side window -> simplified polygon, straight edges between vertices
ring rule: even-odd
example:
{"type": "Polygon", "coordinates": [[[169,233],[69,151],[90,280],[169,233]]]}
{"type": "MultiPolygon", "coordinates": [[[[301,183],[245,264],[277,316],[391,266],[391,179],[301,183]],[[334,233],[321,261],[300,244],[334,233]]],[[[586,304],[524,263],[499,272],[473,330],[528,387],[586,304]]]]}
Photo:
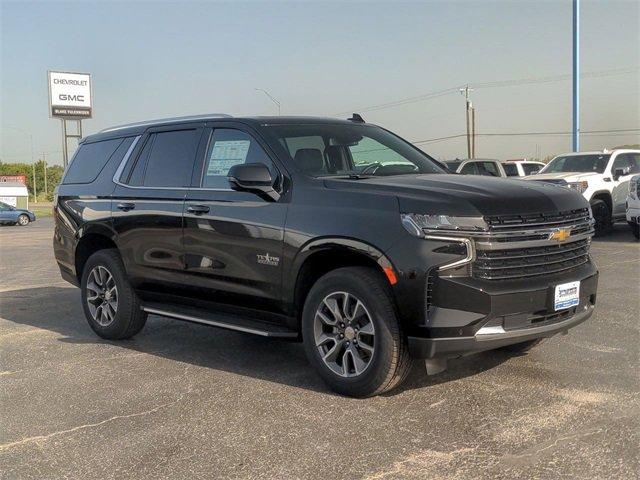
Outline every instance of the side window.
{"type": "Polygon", "coordinates": [[[616,169],[622,169],[625,175],[632,174],[640,172],[640,154],[627,153],[618,155],[614,161],[612,168],[612,173],[614,173],[616,169]]]}
{"type": "Polygon", "coordinates": [[[240,130],[223,128],[213,130],[205,160],[201,184],[201,188],[224,189],[230,189],[227,177],[228,172],[232,166],[247,163],[262,163],[268,167],[274,179],[277,175],[277,171],[270,158],[256,140],[248,134],[240,130]]]}
{"type": "Polygon", "coordinates": [[[477,173],[476,162],[470,162],[463,166],[463,167],[460,172],[461,174],[472,175],[477,175],[477,173]]]}
{"type": "Polygon", "coordinates": [[[482,162],[477,164],[478,168],[479,175],[489,176],[500,177],[500,173],[499,173],[497,165],[493,162],[482,162]]]}
{"type": "MultiPolygon", "coordinates": [[[[503,167],[507,176],[509,177],[514,176],[519,176],[517,166],[516,164],[503,164],[503,167]]],[[[525,172],[526,174],[526,169],[525,172]]]]}
{"type": "Polygon", "coordinates": [[[538,172],[543,168],[543,166],[532,163],[523,163],[522,166],[525,175],[531,175],[538,172]]]}
{"type": "Polygon", "coordinates": [[[81,144],[71,163],[68,168],[63,181],[64,184],[84,184],[93,182],[105,166],[111,157],[123,142],[123,138],[109,140],[86,144],[81,144]]]}
{"type": "Polygon", "coordinates": [[[200,134],[200,129],[189,129],[154,133],[150,135],[141,152],[130,176],[128,184],[133,186],[158,187],[189,187],[200,134]]]}

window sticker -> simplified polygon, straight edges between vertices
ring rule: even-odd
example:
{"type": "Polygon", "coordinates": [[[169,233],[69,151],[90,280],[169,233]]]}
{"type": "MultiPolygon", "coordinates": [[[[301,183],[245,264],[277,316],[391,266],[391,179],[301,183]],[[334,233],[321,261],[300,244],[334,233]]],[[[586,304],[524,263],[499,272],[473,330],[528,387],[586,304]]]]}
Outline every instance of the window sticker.
{"type": "Polygon", "coordinates": [[[206,176],[226,176],[230,168],[236,165],[245,163],[250,145],[250,140],[231,140],[227,141],[216,141],[211,151],[206,176]]]}

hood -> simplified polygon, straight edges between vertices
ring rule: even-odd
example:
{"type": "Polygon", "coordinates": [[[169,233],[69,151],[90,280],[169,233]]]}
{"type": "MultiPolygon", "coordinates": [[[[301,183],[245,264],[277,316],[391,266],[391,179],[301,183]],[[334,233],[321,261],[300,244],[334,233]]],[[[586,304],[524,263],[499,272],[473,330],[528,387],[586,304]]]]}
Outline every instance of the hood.
{"type": "Polygon", "coordinates": [[[581,195],[567,188],[541,182],[527,182],[520,180],[467,175],[440,174],[404,175],[355,179],[324,179],[325,186],[330,189],[368,192],[377,195],[393,195],[398,197],[401,213],[428,213],[465,216],[534,214],[539,213],[552,213],[588,207],[587,203],[581,195]]]}
{"type": "Polygon", "coordinates": [[[556,173],[545,173],[532,175],[525,178],[527,180],[533,181],[556,180],[564,180],[568,182],[573,181],[577,181],[587,179],[591,177],[602,175],[596,172],[558,172],[556,173]]]}

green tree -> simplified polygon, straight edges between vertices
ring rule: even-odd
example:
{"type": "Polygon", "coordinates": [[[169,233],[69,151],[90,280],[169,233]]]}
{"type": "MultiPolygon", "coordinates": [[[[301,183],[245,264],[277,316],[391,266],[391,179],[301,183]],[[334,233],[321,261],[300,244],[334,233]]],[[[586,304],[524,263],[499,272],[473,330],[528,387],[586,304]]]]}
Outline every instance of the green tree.
{"type": "MultiPolygon", "coordinates": [[[[45,201],[49,201],[53,200],[53,192],[56,186],[60,183],[64,170],[62,166],[58,165],[48,165],[46,169],[47,185],[47,193],[44,192],[44,180],[45,164],[43,160],[39,160],[35,165],[36,188],[38,195],[38,200],[45,201]]],[[[33,164],[23,163],[8,163],[0,162],[0,175],[24,175],[26,178],[26,185],[31,196],[33,196],[34,167],[33,164]]]]}

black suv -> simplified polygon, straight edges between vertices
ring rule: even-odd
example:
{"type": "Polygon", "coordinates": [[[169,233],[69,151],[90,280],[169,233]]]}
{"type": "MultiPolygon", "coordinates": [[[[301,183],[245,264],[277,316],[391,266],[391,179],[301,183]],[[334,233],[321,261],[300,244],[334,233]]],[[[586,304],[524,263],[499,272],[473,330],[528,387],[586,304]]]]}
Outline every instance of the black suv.
{"type": "Polygon", "coordinates": [[[332,389],[347,395],[370,397],[402,383],[414,358],[425,359],[429,374],[444,370],[447,359],[489,349],[508,348],[522,352],[546,337],[565,332],[590,317],[595,305],[598,272],[588,253],[594,225],[587,201],[573,191],[550,184],[449,174],[437,161],[389,131],[363,122],[358,115],[349,120],[295,117],[233,118],[222,114],[155,121],[108,129],[83,139],[56,193],[54,252],[63,277],[81,288],[83,308],[90,326],[102,338],[123,340],[141,331],[148,313],[265,336],[303,340],[309,360],[332,389]]]}

